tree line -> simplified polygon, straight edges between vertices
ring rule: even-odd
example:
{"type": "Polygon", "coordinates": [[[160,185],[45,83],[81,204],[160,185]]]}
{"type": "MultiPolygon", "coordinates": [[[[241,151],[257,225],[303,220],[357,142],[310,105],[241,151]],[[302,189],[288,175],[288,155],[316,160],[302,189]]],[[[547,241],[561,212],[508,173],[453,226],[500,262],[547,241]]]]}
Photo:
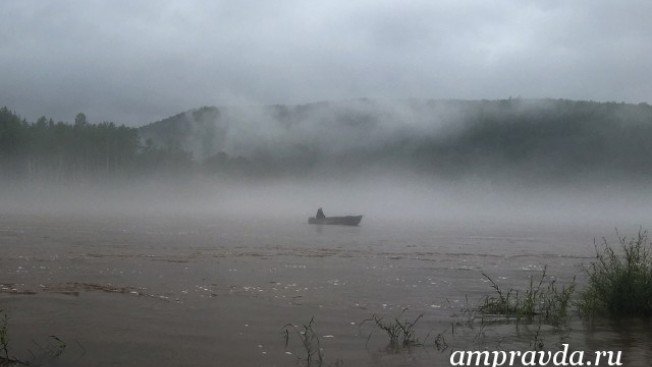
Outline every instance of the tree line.
{"type": "Polygon", "coordinates": [[[6,107],[1,107],[0,112],[0,176],[6,179],[27,179],[32,180],[67,181],[73,179],[106,179],[112,177],[129,177],[150,173],[173,173],[186,170],[192,167],[192,158],[191,154],[175,147],[155,147],[150,143],[141,141],[137,129],[109,122],[89,123],[82,112],[76,116],[74,123],[54,122],[51,118],[41,117],[35,122],[29,122],[6,107]]]}
{"type": "Polygon", "coordinates": [[[222,117],[217,108],[202,108],[138,128],[127,127],[110,122],[89,123],[83,113],[78,114],[73,123],[58,122],[42,117],[35,122],[28,122],[5,107],[0,110],[0,176],[6,178],[63,181],[87,179],[100,180],[166,175],[183,179],[197,175],[258,179],[273,177],[304,177],[311,174],[324,175],[407,170],[421,174],[455,179],[464,176],[512,181],[518,179],[534,182],[585,179],[642,179],[648,182],[652,179],[652,107],[647,104],[602,103],[585,101],[553,100],[526,101],[509,99],[494,101],[426,101],[420,112],[423,118],[436,121],[439,111],[448,111],[450,129],[430,132],[400,130],[384,141],[354,145],[342,151],[320,151],[314,142],[319,137],[305,133],[307,123],[324,115],[324,109],[333,117],[323,123],[326,128],[339,129],[345,126],[351,134],[372,133],[393,121],[381,121],[382,115],[372,108],[367,114],[345,111],[336,105],[288,108],[274,120],[274,127],[291,135],[296,128],[307,135],[291,144],[262,139],[248,148],[254,153],[244,156],[224,151],[230,125],[237,127],[237,119],[222,117]]]}

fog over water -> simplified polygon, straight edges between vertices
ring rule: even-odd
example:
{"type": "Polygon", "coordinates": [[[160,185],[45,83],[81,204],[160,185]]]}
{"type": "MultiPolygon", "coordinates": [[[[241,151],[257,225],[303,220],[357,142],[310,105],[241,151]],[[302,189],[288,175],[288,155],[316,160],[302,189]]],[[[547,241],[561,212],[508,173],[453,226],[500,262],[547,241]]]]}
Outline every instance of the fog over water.
{"type": "Polygon", "coordinates": [[[280,180],[262,183],[243,183],[207,181],[181,185],[156,182],[140,182],[101,188],[67,187],[16,188],[3,190],[2,213],[26,213],[46,215],[171,216],[200,216],[229,217],[243,221],[273,218],[289,223],[305,222],[308,216],[314,216],[317,207],[323,207],[327,215],[362,214],[365,222],[391,221],[429,224],[441,221],[473,224],[477,222],[547,224],[600,224],[609,229],[622,226],[650,225],[648,211],[651,203],[648,189],[630,185],[620,185],[616,187],[512,187],[481,182],[462,182],[436,181],[432,179],[397,177],[365,177],[348,180],[306,180],[300,181],[280,180]]]}
{"type": "Polygon", "coordinates": [[[639,105],[558,100],[533,100],[513,99],[493,101],[423,100],[381,100],[360,99],[299,105],[206,107],[184,112],[131,131],[137,139],[132,161],[120,161],[103,151],[116,142],[96,143],[97,153],[87,146],[85,155],[99,154],[96,159],[80,165],[78,151],[58,157],[36,151],[16,156],[16,165],[6,165],[9,173],[1,191],[3,212],[22,211],[47,213],[144,214],[172,215],[186,213],[237,217],[241,219],[271,217],[302,222],[320,206],[329,214],[363,214],[366,220],[386,220],[429,223],[437,220],[554,223],[601,223],[613,227],[625,224],[643,225],[650,202],[651,168],[647,138],[652,138],[652,108],[646,104],[639,105]],[[173,152],[184,152],[181,161],[173,152]]]}

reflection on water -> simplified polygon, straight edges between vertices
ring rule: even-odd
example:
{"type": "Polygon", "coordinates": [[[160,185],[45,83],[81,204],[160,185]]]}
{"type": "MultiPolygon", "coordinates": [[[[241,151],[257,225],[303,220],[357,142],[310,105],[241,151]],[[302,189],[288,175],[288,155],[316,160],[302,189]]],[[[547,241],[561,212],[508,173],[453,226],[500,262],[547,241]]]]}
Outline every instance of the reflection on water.
{"type": "Polygon", "coordinates": [[[596,320],[591,323],[585,324],[582,334],[587,350],[622,350],[625,365],[640,366],[649,365],[649,361],[652,360],[652,320],[647,320],[631,318],[614,321],[612,320],[596,320]]]}
{"type": "MultiPolygon", "coordinates": [[[[343,359],[346,365],[430,365],[445,363],[452,348],[529,349],[539,325],[516,324],[502,320],[484,320],[465,311],[491,290],[480,272],[491,274],[502,286],[524,288],[531,274],[547,264],[549,273],[568,283],[575,275],[581,288],[584,278],[580,265],[593,259],[593,237],[611,233],[611,229],[446,223],[383,223],[368,219],[359,227],[319,226],[306,224],[302,217],[291,223],[278,220],[248,222],[222,218],[44,218],[3,216],[0,220],[2,255],[0,259],[0,306],[11,313],[11,329],[16,350],[28,350],[32,339],[39,335],[56,335],[82,346],[84,353],[71,352],[61,358],[64,365],[90,366],[104,360],[123,365],[284,365],[295,361],[297,350],[286,350],[278,331],[287,323],[304,323],[315,315],[316,329],[324,337],[323,346],[330,360],[343,359]],[[431,348],[404,353],[387,353],[382,335],[368,339],[370,330],[359,324],[373,314],[395,316],[404,312],[405,318],[424,314],[418,325],[419,336],[444,334],[450,349],[442,354],[431,348]]],[[[567,341],[576,350],[623,350],[625,360],[633,366],[648,366],[652,341],[651,323],[638,320],[586,323],[576,317],[563,328],[544,327],[539,336],[548,347],[567,341]]]]}

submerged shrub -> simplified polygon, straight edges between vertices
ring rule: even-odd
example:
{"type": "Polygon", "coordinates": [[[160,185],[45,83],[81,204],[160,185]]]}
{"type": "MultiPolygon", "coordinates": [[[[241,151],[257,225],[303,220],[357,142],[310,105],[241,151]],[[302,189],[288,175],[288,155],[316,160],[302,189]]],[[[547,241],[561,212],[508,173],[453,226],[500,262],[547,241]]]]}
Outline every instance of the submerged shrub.
{"type": "MultiPolygon", "coordinates": [[[[398,316],[392,320],[384,320],[384,318],[375,314],[370,318],[362,322],[373,321],[377,329],[384,331],[388,338],[388,349],[396,351],[405,348],[424,346],[424,342],[417,337],[415,333],[415,327],[418,322],[423,316],[423,314],[421,314],[412,321],[407,320],[401,321],[398,316]]],[[[436,339],[436,343],[438,348],[444,343],[444,339],[436,339]]],[[[369,335],[368,340],[371,338],[373,331],[369,335]]]]}
{"type": "Polygon", "coordinates": [[[618,247],[610,245],[605,238],[600,246],[596,245],[596,260],[585,269],[588,276],[588,285],[582,295],[579,305],[582,313],[589,316],[600,315],[615,317],[630,316],[652,316],[652,254],[647,232],[640,230],[635,238],[630,238],[618,236],[618,247]]]}
{"type": "Polygon", "coordinates": [[[510,317],[515,317],[517,321],[524,320],[531,323],[535,318],[540,321],[555,325],[561,323],[565,318],[570,300],[575,288],[574,282],[568,286],[558,287],[556,279],[547,276],[547,267],[545,267],[536,283],[534,276],[530,276],[529,287],[523,291],[512,289],[505,291],[490,277],[483,272],[483,276],[490,282],[495,294],[486,296],[477,310],[483,314],[504,315],[510,317]]]}
{"type": "Polygon", "coordinates": [[[8,337],[8,326],[7,328],[8,321],[8,317],[4,310],[0,309],[0,362],[10,360],[8,344],[9,344],[8,337]]]}
{"type": "Polygon", "coordinates": [[[324,359],[323,349],[321,347],[320,340],[318,334],[313,328],[314,320],[314,315],[308,323],[301,326],[290,324],[286,324],[284,328],[285,347],[288,348],[290,337],[290,330],[294,330],[301,341],[301,345],[305,353],[305,360],[304,360],[306,367],[318,366],[322,366],[324,359]]]}

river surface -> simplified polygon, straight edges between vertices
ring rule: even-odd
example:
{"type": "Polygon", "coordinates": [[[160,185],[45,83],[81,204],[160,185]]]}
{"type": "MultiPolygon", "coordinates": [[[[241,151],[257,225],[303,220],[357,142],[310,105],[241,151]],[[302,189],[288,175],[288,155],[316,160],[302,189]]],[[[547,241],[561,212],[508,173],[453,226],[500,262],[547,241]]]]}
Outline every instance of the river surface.
{"type": "MultiPolygon", "coordinates": [[[[614,235],[613,227],[494,223],[401,223],[364,218],[360,227],[306,225],[304,218],[240,219],[181,216],[130,216],[6,215],[0,215],[0,307],[7,313],[10,351],[14,357],[54,366],[303,366],[306,354],[297,331],[313,319],[312,329],[320,340],[325,366],[447,366],[451,351],[462,349],[531,349],[534,325],[484,321],[466,310],[475,307],[483,296],[492,292],[483,271],[504,287],[526,288],[530,276],[539,274],[544,267],[564,285],[575,279],[580,290],[586,282],[581,267],[594,259],[593,237],[614,235]],[[386,349],[388,338],[368,320],[374,314],[387,319],[413,320],[423,314],[414,328],[416,336],[427,345],[398,351],[386,349]],[[51,334],[66,342],[65,351],[57,358],[46,357],[48,348],[53,348],[51,334]]],[[[550,350],[563,341],[576,350],[622,350],[626,366],[648,366],[652,356],[652,324],[635,320],[586,323],[572,312],[569,323],[560,329],[545,327],[539,336],[550,350]]],[[[631,235],[636,228],[620,228],[631,235]]]]}

